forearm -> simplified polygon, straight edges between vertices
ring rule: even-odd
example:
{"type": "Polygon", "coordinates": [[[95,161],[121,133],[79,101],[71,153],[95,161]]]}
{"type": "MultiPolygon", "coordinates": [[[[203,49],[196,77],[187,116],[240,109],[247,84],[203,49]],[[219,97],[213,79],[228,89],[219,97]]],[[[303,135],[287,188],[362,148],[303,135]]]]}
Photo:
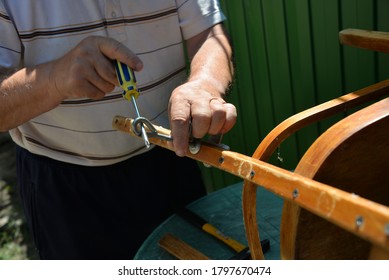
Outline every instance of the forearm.
{"type": "Polygon", "coordinates": [[[222,25],[219,24],[191,38],[187,42],[188,55],[191,59],[190,74],[188,82],[181,85],[175,89],[172,93],[169,104],[170,121],[174,148],[177,155],[183,156],[188,152],[189,130],[191,126],[191,137],[200,138],[207,134],[215,135],[224,133],[230,130],[236,122],[237,115],[235,106],[227,102],[223,99],[231,83],[233,74],[232,57],[232,50],[227,36],[224,32],[222,25]]]}
{"type": "Polygon", "coordinates": [[[140,71],[143,65],[141,61],[133,52],[116,40],[109,38],[97,36],[90,36],[81,41],[77,46],[60,58],[32,68],[21,69],[21,70],[0,81],[0,131],[6,131],[15,127],[33,118],[54,108],[60,104],[62,100],[69,99],[100,99],[104,97],[106,93],[111,92],[117,84],[117,79],[111,60],[118,59],[136,70],[140,71]]]}
{"type": "Polygon", "coordinates": [[[7,131],[20,125],[33,118],[58,106],[61,101],[61,97],[51,91],[50,78],[50,74],[51,68],[50,63],[40,65],[34,68],[24,68],[4,78],[0,81],[0,131],[7,131]]]}
{"type": "MultiPolygon", "coordinates": [[[[228,89],[232,81],[233,72],[232,53],[232,49],[230,45],[229,40],[221,25],[216,25],[209,33],[204,43],[193,44],[192,47],[189,51],[190,56],[192,56],[190,70],[189,82],[198,82],[204,90],[206,90],[216,97],[224,97],[224,95],[228,89]]],[[[201,43],[201,38],[198,39],[201,43]]]]}

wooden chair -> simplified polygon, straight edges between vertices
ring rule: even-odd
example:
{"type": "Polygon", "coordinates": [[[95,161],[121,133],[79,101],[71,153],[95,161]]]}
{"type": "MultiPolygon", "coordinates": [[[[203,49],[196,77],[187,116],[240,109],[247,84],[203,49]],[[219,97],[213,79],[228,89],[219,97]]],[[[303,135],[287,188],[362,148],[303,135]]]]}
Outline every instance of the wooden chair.
{"type": "MultiPolygon", "coordinates": [[[[263,259],[256,216],[256,192],[258,184],[273,192],[285,200],[281,229],[281,258],[330,259],[389,258],[389,221],[388,190],[384,184],[388,185],[389,155],[388,119],[389,111],[389,80],[385,80],[314,107],[291,117],[273,129],[260,144],[252,157],[247,156],[204,143],[199,143],[199,148],[187,156],[245,179],[242,198],[244,220],[248,244],[253,259],[263,259]],[[340,121],[319,137],[302,158],[294,173],[266,163],[279,145],[292,134],[308,125],[355,107],[362,104],[366,107],[340,121]]],[[[362,47],[370,46],[374,50],[389,52],[388,35],[356,30],[341,31],[341,42],[362,47]]],[[[134,119],[116,116],[112,124],[115,129],[137,136],[133,128],[134,119]]],[[[149,138],[152,143],[168,149],[172,147],[165,138],[149,138]]],[[[170,135],[170,130],[160,127],[149,127],[150,131],[165,135],[170,135]]]]}
{"type": "MultiPolygon", "coordinates": [[[[383,100],[357,112],[334,125],[317,139],[300,161],[295,172],[304,176],[382,204],[389,205],[389,130],[389,97],[383,100]]],[[[281,226],[281,256],[285,259],[368,259],[369,255],[371,244],[308,211],[296,206],[293,202],[285,201],[281,226]]],[[[355,228],[363,226],[363,217],[355,217],[355,228]]],[[[324,196],[322,200],[323,207],[332,207],[331,203],[324,196]]]]}
{"type": "MultiPolygon", "coordinates": [[[[384,205],[389,205],[389,174],[389,134],[388,129],[389,119],[389,99],[386,98],[351,115],[336,124],[320,136],[308,150],[297,166],[295,172],[306,177],[361,196],[384,205]]],[[[375,245],[371,246],[371,240],[366,241],[314,214],[301,208],[291,200],[286,200],[284,206],[281,227],[281,259],[350,259],[389,258],[389,252],[385,249],[375,245]]],[[[288,137],[300,129],[306,126],[338,113],[362,104],[388,96],[389,90],[389,79],[355,92],[340,97],[302,112],[286,120],[276,127],[260,144],[252,157],[263,161],[267,161],[279,145],[288,137]]],[[[259,240],[259,233],[256,218],[256,185],[246,179],[243,190],[243,210],[247,239],[253,259],[264,259],[259,240]]],[[[358,30],[345,30],[340,33],[340,41],[344,44],[385,52],[389,52],[389,37],[387,33],[383,33],[358,30]]],[[[320,207],[327,207],[331,209],[333,200],[323,196],[318,203],[320,207]]],[[[364,225],[364,217],[354,217],[356,230],[364,225]]],[[[388,239],[389,243],[389,231],[387,227],[388,239]]],[[[344,215],[344,219],[351,218],[344,215]]]]}

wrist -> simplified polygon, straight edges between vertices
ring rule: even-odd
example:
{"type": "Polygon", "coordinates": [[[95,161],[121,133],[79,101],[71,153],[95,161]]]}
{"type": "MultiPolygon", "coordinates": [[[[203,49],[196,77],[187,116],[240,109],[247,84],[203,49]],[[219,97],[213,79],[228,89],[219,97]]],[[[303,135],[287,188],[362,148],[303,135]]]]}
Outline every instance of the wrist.
{"type": "Polygon", "coordinates": [[[39,82],[39,84],[44,85],[44,95],[49,99],[51,103],[55,106],[59,105],[64,99],[66,99],[61,93],[57,86],[57,82],[55,76],[55,63],[52,61],[38,66],[37,73],[37,74],[41,74],[41,78],[39,82]]]}

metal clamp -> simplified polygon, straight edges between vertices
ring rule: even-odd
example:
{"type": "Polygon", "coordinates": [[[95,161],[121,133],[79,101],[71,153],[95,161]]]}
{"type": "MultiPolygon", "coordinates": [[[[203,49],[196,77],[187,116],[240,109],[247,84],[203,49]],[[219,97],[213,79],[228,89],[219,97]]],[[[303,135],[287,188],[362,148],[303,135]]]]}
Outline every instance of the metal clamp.
{"type": "MultiPolygon", "coordinates": [[[[140,137],[142,136],[142,127],[146,127],[147,129],[146,133],[149,138],[156,138],[167,141],[173,141],[173,138],[169,135],[159,133],[153,124],[147,118],[143,117],[138,117],[132,121],[132,129],[135,134],[140,137]]],[[[189,149],[192,154],[196,154],[200,151],[202,143],[207,145],[216,147],[223,150],[230,150],[229,146],[221,143],[215,143],[212,139],[208,140],[202,139],[198,139],[191,137],[189,141],[189,149]]]]}
{"type": "Polygon", "coordinates": [[[132,125],[132,129],[137,136],[141,136],[142,134],[142,126],[146,126],[148,130],[146,133],[148,137],[153,138],[157,138],[168,141],[172,141],[174,139],[169,135],[159,133],[153,124],[146,118],[142,117],[137,117],[139,118],[134,119],[132,125]]]}

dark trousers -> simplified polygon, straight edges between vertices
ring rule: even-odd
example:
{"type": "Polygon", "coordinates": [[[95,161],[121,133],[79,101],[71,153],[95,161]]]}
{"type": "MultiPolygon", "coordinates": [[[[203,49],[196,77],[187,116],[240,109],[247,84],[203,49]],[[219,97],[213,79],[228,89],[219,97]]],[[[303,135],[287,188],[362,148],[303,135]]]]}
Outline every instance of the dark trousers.
{"type": "Polygon", "coordinates": [[[86,167],[60,162],[44,157],[35,155],[19,147],[17,153],[17,162],[18,184],[27,222],[41,259],[132,259],[142,243],[152,230],[177,209],[205,195],[205,190],[198,167],[196,162],[187,158],[180,158],[170,151],[157,147],[148,152],[117,164],[103,167],[86,167]]]}

